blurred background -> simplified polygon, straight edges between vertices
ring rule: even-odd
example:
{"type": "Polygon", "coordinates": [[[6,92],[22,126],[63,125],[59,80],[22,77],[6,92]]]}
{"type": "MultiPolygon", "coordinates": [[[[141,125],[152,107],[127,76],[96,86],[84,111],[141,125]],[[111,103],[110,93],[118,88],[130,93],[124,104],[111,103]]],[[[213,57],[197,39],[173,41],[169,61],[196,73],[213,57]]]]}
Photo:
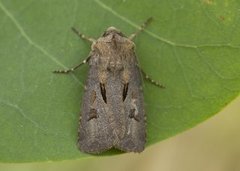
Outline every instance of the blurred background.
{"type": "Polygon", "coordinates": [[[62,171],[66,170],[71,171],[77,171],[82,170],[86,171],[90,170],[107,171],[105,170],[124,171],[194,171],[240,171],[240,101],[240,97],[238,97],[218,114],[208,120],[189,130],[179,134],[176,136],[149,147],[143,152],[139,154],[125,154],[109,157],[93,158],[78,160],[53,162],[37,163],[9,164],[0,164],[0,171],[55,171],[53,170],[62,171]]]}

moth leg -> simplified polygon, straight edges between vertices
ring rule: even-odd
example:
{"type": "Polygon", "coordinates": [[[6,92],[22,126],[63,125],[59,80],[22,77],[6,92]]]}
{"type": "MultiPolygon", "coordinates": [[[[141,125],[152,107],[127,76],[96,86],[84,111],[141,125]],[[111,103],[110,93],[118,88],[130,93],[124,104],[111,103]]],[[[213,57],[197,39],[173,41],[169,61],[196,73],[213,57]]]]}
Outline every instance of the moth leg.
{"type": "Polygon", "coordinates": [[[91,56],[88,57],[79,64],[69,69],[65,70],[56,70],[52,72],[55,73],[67,74],[74,71],[82,65],[87,63],[91,56]]]}
{"type": "Polygon", "coordinates": [[[71,28],[73,32],[79,36],[80,38],[89,42],[94,43],[96,40],[92,38],[88,37],[81,33],[76,29],[73,27],[71,28]]]}
{"type": "Polygon", "coordinates": [[[151,83],[152,84],[156,86],[161,88],[165,88],[165,86],[154,80],[150,77],[141,69],[140,68],[142,75],[144,76],[144,80],[145,79],[151,83]]]}
{"type": "Polygon", "coordinates": [[[129,36],[129,39],[132,40],[140,33],[149,25],[152,20],[152,17],[151,17],[147,19],[140,27],[137,31],[129,36]]]}

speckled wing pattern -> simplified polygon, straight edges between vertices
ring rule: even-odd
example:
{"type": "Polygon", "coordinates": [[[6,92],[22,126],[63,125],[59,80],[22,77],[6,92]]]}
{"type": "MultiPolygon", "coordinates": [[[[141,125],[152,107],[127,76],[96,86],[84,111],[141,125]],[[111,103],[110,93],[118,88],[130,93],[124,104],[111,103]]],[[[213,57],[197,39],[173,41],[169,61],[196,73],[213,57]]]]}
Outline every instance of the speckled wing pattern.
{"type": "Polygon", "coordinates": [[[85,87],[82,106],[79,133],[78,145],[81,151],[89,153],[100,153],[109,149],[116,148],[128,152],[140,152],[144,150],[144,145],[146,140],[145,123],[145,117],[143,103],[143,96],[141,84],[141,77],[134,51],[131,57],[127,60],[122,59],[123,69],[114,72],[108,69],[104,70],[101,67],[101,60],[99,60],[99,54],[93,54],[89,61],[89,67],[90,65],[88,76],[85,87]],[[107,77],[103,83],[101,83],[101,77],[104,72],[107,77]]]}

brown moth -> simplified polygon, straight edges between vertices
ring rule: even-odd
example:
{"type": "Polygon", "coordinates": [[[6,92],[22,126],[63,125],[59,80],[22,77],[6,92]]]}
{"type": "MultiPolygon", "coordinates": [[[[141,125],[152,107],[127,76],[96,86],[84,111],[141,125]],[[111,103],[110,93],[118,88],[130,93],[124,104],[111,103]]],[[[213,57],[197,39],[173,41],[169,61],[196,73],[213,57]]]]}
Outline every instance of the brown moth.
{"type": "MultiPolygon", "coordinates": [[[[53,71],[56,73],[70,73],[86,62],[89,66],[89,71],[85,86],[81,110],[81,115],[80,124],[78,132],[78,141],[77,143],[80,151],[94,154],[103,152],[112,148],[115,148],[127,152],[140,152],[144,150],[144,146],[146,142],[146,118],[145,116],[143,94],[141,80],[141,70],[139,67],[134,49],[135,45],[132,39],[143,30],[143,29],[151,19],[150,18],[143,24],[137,32],[128,37],[114,27],[110,27],[105,31],[101,37],[96,40],[86,37],[73,28],[73,31],[82,38],[92,42],[91,50],[88,58],[72,69],[61,71],[53,71]]],[[[162,87],[163,86],[150,79],[144,72],[143,75],[155,85],[162,87]]]]}

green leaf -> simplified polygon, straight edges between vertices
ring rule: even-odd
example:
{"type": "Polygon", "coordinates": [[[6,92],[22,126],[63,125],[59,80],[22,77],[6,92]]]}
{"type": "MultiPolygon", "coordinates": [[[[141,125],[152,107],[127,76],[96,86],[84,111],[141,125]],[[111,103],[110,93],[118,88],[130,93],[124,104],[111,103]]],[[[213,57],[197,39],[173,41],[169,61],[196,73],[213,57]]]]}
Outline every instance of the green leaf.
{"type": "Polygon", "coordinates": [[[82,33],[97,38],[108,26],[114,26],[120,29],[127,35],[133,33],[148,17],[152,16],[154,20],[144,33],[140,34],[135,40],[136,50],[141,67],[152,77],[165,85],[166,89],[160,89],[144,81],[144,90],[147,119],[148,146],[188,129],[214,115],[239,94],[240,86],[240,33],[238,25],[240,21],[239,11],[240,1],[236,0],[228,1],[201,0],[197,1],[179,0],[166,1],[150,0],[146,1],[142,0],[82,0],[74,1],[60,0],[42,1],[26,0],[22,1],[12,0],[0,0],[0,7],[0,95],[0,162],[9,162],[38,161],[61,160],[89,157],[89,155],[79,152],[76,146],[78,121],[84,82],[86,77],[88,67],[84,66],[73,74],[67,75],[53,75],[52,71],[58,69],[65,69],[81,62],[88,54],[90,50],[90,45],[83,41],[70,31],[71,26],[78,28],[82,33]]]}

